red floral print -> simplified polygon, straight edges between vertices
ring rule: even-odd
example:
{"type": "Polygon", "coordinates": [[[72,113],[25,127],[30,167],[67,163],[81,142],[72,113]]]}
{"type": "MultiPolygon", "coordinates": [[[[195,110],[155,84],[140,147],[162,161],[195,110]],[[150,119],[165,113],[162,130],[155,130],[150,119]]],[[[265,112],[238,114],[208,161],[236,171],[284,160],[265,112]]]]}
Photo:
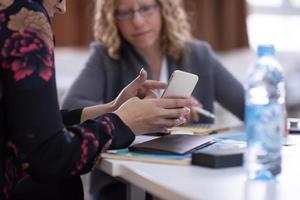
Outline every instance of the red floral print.
{"type": "Polygon", "coordinates": [[[22,34],[16,32],[12,33],[10,38],[6,39],[4,43],[4,47],[1,52],[2,57],[15,57],[16,59],[9,61],[3,61],[2,65],[3,69],[11,69],[14,73],[14,77],[16,81],[22,80],[27,76],[31,75],[34,71],[38,70],[38,74],[43,80],[48,81],[52,77],[54,68],[53,59],[53,51],[45,45],[45,43],[38,37],[36,33],[28,31],[26,31],[22,34]]]}
{"type": "Polygon", "coordinates": [[[10,30],[19,32],[21,34],[27,30],[30,30],[31,32],[35,32],[46,44],[49,48],[53,48],[54,47],[53,38],[53,34],[49,23],[44,13],[40,12],[38,12],[26,9],[27,8],[22,8],[18,13],[10,16],[9,19],[8,25],[7,25],[10,30]]]}
{"type": "Polygon", "coordinates": [[[83,129],[81,129],[82,134],[83,136],[83,140],[81,144],[81,159],[77,163],[75,168],[72,172],[71,170],[71,175],[75,175],[79,173],[81,173],[80,172],[86,164],[87,162],[87,157],[92,154],[92,152],[88,152],[88,150],[96,152],[97,151],[99,146],[99,142],[96,138],[93,132],[89,132],[83,129]]]}
{"type": "Polygon", "coordinates": [[[100,122],[107,127],[107,131],[110,136],[115,128],[114,125],[110,120],[108,117],[106,117],[100,122]]]}

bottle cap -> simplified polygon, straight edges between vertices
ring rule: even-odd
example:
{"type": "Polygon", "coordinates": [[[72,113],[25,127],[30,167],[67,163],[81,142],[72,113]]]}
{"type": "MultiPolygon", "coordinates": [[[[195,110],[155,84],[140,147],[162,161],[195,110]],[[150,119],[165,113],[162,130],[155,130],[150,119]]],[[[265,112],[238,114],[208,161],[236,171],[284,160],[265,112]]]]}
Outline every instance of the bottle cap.
{"type": "Polygon", "coordinates": [[[257,53],[258,57],[267,56],[274,56],[275,54],[275,49],[274,45],[259,45],[258,48],[257,53]]]}

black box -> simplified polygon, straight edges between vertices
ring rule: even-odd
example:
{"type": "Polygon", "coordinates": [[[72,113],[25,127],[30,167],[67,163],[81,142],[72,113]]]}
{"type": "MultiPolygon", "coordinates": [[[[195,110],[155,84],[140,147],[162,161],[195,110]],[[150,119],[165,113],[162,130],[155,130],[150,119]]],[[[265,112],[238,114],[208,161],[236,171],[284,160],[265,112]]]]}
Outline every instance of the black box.
{"type": "Polygon", "coordinates": [[[217,143],[210,146],[200,150],[192,154],[192,165],[196,165],[208,167],[213,168],[221,168],[237,166],[241,166],[243,163],[243,155],[245,147],[246,146],[234,144],[223,144],[217,143]]]}

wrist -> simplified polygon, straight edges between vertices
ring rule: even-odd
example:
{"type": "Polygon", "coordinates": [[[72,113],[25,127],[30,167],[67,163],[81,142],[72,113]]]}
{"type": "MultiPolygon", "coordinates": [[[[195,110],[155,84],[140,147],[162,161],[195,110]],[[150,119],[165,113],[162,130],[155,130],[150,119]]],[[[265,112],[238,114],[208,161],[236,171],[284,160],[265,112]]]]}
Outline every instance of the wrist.
{"type": "Polygon", "coordinates": [[[106,104],[107,108],[107,112],[113,112],[117,110],[118,108],[116,104],[115,105],[115,100],[112,101],[106,104]]]}
{"type": "Polygon", "coordinates": [[[125,124],[131,129],[134,134],[136,134],[136,131],[133,126],[131,122],[131,120],[129,120],[126,114],[127,113],[123,113],[122,110],[115,110],[113,113],[117,115],[123,122],[125,124]]]}
{"type": "Polygon", "coordinates": [[[111,103],[97,105],[95,106],[86,107],[82,110],[81,121],[81,122],[85,121],[89,119],[93,119],[105,113],[107,113],[115,111],[115,107],[113,103],[114,102],[109,102],[111,103]]]}

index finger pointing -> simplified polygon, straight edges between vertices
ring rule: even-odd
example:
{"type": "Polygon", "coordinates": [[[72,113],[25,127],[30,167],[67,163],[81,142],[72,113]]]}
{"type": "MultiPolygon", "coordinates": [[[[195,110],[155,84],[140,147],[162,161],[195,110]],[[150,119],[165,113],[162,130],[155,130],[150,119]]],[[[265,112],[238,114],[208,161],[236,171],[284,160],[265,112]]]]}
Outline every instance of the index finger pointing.
{"type": "Polygon", "coordinates": [[[167,84],[159,81],[151,80],[146,80],[144,84],[142,85],[147,89],[165,89],[167,86],[167,84]]]}

